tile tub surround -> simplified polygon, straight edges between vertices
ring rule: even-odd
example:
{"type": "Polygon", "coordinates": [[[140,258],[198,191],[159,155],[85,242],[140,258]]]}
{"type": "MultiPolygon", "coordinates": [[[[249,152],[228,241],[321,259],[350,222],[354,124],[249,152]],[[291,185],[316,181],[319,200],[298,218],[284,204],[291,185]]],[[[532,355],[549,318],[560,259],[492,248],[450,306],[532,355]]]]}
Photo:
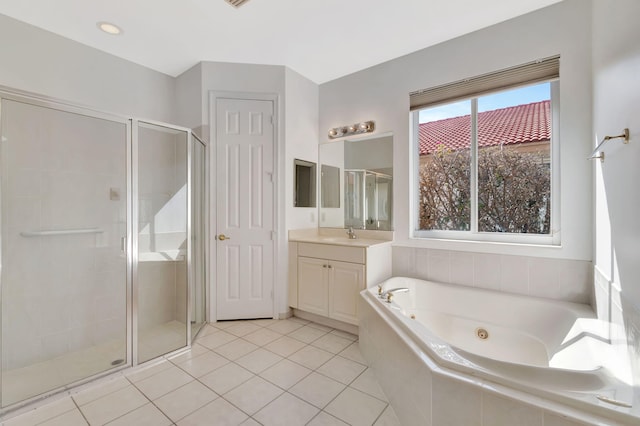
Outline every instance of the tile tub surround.
{"type": "Polygon", "coordinates": [[[593,288],[592,264],[588,261],[540,258],[532,257],[418,248],[399,246],[393,246],[393,276],[404,276],[446,283],[463,285],[551,299],[587,304],[591,303],[593,288]]]}
{"type": "MultiPolygon", "coordinates": [[[[569,400],[544,397],[544,393],[529,393],[516,381],[510,381],[508,386],[493,381],[474,366],[452,351],[448,345],[434,341],[424,342],[415,333],[420,332],[424,338],[429,332],[411,331],[415,327],[410,320],[395,320],[386,313],[390,309],[380,309],[379,302],[370,304],[362,297],[360,311],[362,315],[359,332],[359,340],[361,352],[386,395],[390,395],[389,401],[401,423],[409,425],[418,424],[427,426],[462,425],[492,426],[497,425],[534,425],[538,426],[563,425],[622,425],[637,424],[627,415],[620,415],[627,410],[608,406],[607,418],[583,410],[581,406],[569,400]]],[[[575,397],[589,399],[589,393],[573,392],[575,397]]]]}
{"type": "Polygon", "coordinates": [[[594,299],[592,303],[599,319],[606,321],[610,324],[609,333],[609,338],[613,341],[626,342],[626,347],[629,352],[629,358],[632,360],[631,367],[633,374],[633,380],[636,385],[640,384],[640,307],[634,305],[622,292],[619,285],[613,282],[596,265],[594,268],[594,299]]]}
{"type": "Polygon", "coordinates": [[[205,326],[191,350],[143,368],[131,369],[62,395],[35,409],[4,420],[5,426],[46,425],[180,425],[311,425],[355,425],[400,426],[398,419],[359,351],[357,336],[294,317],[286,320],[262,320],[221,322],[205,326]],[[326,345],[327,340],[340,341],[341,345],[326,345]]]}

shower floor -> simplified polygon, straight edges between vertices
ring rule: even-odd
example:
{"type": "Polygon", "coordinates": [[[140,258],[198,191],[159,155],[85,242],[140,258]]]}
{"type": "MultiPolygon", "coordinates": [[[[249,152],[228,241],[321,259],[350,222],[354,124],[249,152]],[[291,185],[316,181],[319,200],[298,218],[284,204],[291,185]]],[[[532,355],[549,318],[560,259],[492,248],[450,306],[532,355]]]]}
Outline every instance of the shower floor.
{"type": "Polygon", "coordinates": [[[186,346],[186,331],[185,324],[175,320],[170,322],[141,331],[139,335],[138,354],[139,362],[144,362],[180,348],[186,346]]]}
{"type": "MultiPolygon", "coordinates": [[[[16,369],[2,371],[2,406],[6,406],[44,393],[126,364],[126,340],[121,339],[79,350],[51,359],[16,369]],[[125,361],[114,366],[112,363],[119,360],[125,361]]],[[[140,332],[138,347],[140,363],[177,349],[186,345],[185,324],[177,321],[171,321],[140,332]]]]}

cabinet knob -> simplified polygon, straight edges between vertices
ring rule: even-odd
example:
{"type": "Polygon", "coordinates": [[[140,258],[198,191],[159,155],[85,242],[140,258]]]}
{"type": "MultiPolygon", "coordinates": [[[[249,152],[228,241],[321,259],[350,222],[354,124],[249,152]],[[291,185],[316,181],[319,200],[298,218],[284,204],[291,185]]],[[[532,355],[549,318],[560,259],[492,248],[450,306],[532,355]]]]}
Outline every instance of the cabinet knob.
{"type": "Polygon", "coordinates": [[[327,268],[327,265],[325,264],[324,263],[323,268],[327,268]]]}
{"type": "Polygon", "coordinates": [[[331,269],[332,267],[332,265],[328,265],[328,268],[331,269]]]}

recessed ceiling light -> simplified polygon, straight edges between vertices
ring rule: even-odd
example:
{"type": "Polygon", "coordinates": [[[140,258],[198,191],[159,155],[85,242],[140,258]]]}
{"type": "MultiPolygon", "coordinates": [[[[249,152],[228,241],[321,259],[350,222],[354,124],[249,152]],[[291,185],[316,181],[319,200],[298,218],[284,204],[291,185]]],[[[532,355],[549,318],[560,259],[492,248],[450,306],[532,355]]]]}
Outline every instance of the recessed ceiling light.
{"type": "Polygon", "coordinates": [[[122,34],[122,30],[117,26],[114,24],[107,22],[97,22],[97,27],[102,31],[108,34],[113,35],[118,35],[122,34]]]}

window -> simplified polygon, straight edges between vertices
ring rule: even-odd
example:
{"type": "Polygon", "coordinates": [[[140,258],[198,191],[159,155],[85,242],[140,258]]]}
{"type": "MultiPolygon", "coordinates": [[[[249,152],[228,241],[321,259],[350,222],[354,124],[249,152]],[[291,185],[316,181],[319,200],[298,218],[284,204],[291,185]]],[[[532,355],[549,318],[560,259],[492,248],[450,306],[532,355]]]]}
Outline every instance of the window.
{"type": "MultiPolygon", "coordinates": [[[[554,182],[555,142],[553,135],[554,95],[557,91],[557,70],[558,58],[551,58],[555,65],[555,72],[546,74],[546,78],[521,79],[515,83],[511,81],[506,89],[498,85],[497,90],[491,91],[485,85],[479,93],[465,93],[466,97],[460,96],[460,84],[468,85],[472,79],[452,84],[449,90],[455,96],[447,97],[446,86],[412,95],[412,118],[417,158],[414,179],[416,186],[414,205],[414,237],[426,237],[551,244],[559,243],[557,233],[552,231],[557,215],[557,202],[554,197],[556,183],[554,182]],[[437,101],[427,103],[429,96],[437,101]]],[[[513,74],[512,69],[490,75],[495,80],[500,80],[503,72],[513,74]]],[[[525,65],[537,66],[541,62],[525,65]]],[[[485,75],[479,80],[488,80],[485,75]]]]}

